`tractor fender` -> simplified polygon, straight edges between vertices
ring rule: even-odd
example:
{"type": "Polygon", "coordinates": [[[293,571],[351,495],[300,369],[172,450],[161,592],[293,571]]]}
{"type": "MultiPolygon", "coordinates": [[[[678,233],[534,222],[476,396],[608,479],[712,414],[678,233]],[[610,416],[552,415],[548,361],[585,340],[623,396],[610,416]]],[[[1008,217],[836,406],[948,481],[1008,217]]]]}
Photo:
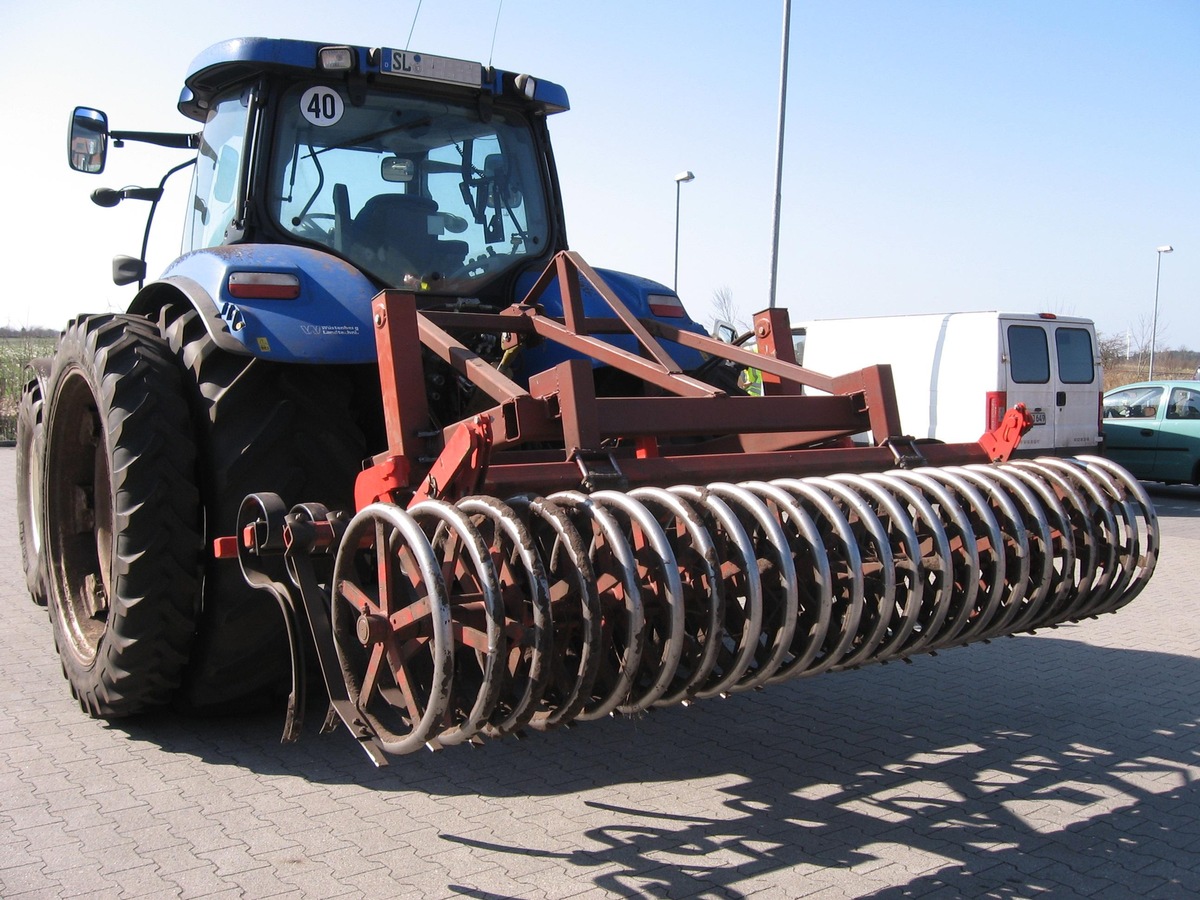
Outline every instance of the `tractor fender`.
{"type": "MultiPolygon", "coordinates": [[[[637,318],[652,318],[705,336],[707,332],[685,314],[679,317],[665,318],[655,315],[649,304],[654,295],[677,296],[672,289],[649,279],[608,269],[596,269],[597,274],[637,318]]],[[[526,350],[525,364],[530,372],[548,369],[561,362],[580,355],[560,345],[547,342],[526,350]]],[[[586,316],[603,318],[615,315],[595,288],[583,280],[581,287],[581,298],[586,316]]],[[[696,367],[704,360],[700,353],[673,342],[663,341],[664,347],[685,371],[696,367]]],[[[563,316],[563,305],[557,278],[535,299],[550,316],[563,316]]],[[[637,339],[631,334],[603,335],[603,340],[632,353],[638,353],[637,339]]],[[[517,295],[524,298],[534,285],[540,272],[526,272],[517,282],[517,295]]]]}
{"type": "Polygon", "coordinates": [[[130,305],[129,313],[154,317],[163,306],[183,299],[197,310],[215,343],[228,352],[282,362],[313,364],[350,364],[375,362],[376,356],[375,332],[371,324],[371,300],[378,290],[361,271],[339,258],[311,248],[283,245],[245,244],[210,248],[188,253],[171,264],[158,280],[145,286],[130,305]],[[293,275],[299,283],[298,295],[290,299],[236,296],[230,293],[230,276],[246,273],[293,275]]]}

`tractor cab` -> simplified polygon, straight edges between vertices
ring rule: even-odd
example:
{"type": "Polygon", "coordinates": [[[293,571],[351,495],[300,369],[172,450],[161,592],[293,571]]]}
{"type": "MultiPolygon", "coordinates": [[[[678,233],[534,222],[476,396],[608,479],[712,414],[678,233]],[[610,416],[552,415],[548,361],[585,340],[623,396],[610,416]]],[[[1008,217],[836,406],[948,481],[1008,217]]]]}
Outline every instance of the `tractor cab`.
{"type": "MultiPolygon", "coordinates": [[[[247,243],[308,246],[341,257],[382,286],[457,296],[481,296],[491,284],[509,286],[518,269],[542,267],[566,243],[545,121],[546,115],[568,108],[565,92],[559,86],[468,62],[401,51],[250,38],[220,43],[196,58],[186,78],[178,109],[204,125],[200,135],[175,136],[178,146],[198,147],[183,239],[183,252],[247,243]]],[[[80,109],[73,120],[69,162],[79,171],[102,172],[109,133],[102,112],[80,109]]],[[[112,132],[111,137],[138,140],[146,134],[112,132]]]]}

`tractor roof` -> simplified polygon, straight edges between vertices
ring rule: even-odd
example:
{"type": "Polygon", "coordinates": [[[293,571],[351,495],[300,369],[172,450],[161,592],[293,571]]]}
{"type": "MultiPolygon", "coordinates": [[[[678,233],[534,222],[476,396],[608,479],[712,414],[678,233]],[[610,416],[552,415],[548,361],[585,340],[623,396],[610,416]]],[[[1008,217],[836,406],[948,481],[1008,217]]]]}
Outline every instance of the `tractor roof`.
{"type": "Polygon", "coordinates": [[[548,114],[569,109],[566,90],[557,84],[482,66],[478,63],[388,48],[370,48],[285,39],[252,37],[227,40],[206,49],[190,65],[178,106],[183,115],[203,122],[215,94],[267,72],[291,73],[297,76],[323,74],[333,79],[356,74],[379,81],[389,80],[432,83],[462,90],[514,97],[548,114]]]}

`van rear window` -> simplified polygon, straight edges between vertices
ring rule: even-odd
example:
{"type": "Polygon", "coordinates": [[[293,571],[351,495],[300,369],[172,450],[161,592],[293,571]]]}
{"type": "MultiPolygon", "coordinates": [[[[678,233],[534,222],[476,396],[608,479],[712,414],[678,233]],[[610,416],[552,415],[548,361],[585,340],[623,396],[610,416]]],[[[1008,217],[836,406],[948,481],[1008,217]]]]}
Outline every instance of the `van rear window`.
{"type": "Polygon", "coordinates": [[[1092,344],[1089,332],[1085,329],[1061,327],[1056,329],[1055,334],[1060,380],[1067,384],[1090,384],[1095,378],[1092,344]]]}
{"type": "Polygon", "coordinates": [[[1009,325],[1008,330],[1008,339],[1011,377],[1014,382],[1040,384],[1050,382],[1049,350],[1045,330],[1039,326],[1009,325]]]}

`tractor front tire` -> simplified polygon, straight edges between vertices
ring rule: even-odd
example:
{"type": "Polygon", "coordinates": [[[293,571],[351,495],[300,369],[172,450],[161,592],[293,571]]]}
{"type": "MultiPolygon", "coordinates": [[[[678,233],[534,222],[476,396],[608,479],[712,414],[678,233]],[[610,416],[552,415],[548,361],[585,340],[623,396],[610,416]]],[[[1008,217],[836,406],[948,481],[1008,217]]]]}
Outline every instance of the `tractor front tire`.
{"type": "Polygon", "coordinates": [[[179,685],[187,660],[198,611],[201,541],[201,513],[195,481],[195,445],[179,366],[151,323],[131,316],[99,315],[70,322],[54,358],[46,395],[44,464],[41,491],[44,500],[43,541],[48,567],[48,603],[55,643],[73,694],[89,715],[108,718],[136,714],[168,702],[179,685]]]}

